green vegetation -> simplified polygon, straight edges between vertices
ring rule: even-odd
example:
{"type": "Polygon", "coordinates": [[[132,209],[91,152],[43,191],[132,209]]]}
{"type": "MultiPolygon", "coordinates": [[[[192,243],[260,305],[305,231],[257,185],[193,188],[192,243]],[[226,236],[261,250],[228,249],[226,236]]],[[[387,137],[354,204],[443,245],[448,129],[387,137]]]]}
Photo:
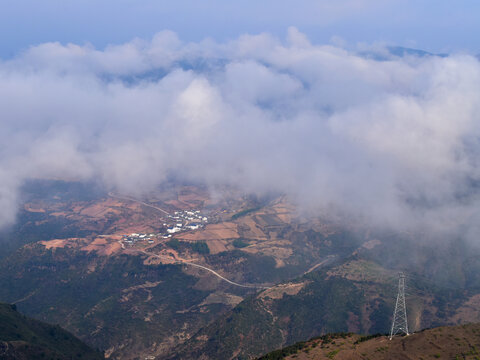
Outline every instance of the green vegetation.
{"type": "Polygon", "coordinates": [[[72,335],[58,326],[49,325],[45,323],[25,317],[16,311],[16,306],[7,304],[0,303],[0,341],[8,342],[7,353],[1,354],[7,358],[50,359],[104,359],[103,354],[90,348],[72,335]]]}
{"type": "Polygon", "coordinates": [[[242,359],[252,358],[248,354],[259,354],[264,353],[273,348],[279,346],[281,339],[281,333],[278,328],[270,326],[272,319],[271,315],[262,309],[260,304],[252,297],[239,304],[225,316],[210,324],[197,334],[204,334],[209,337],[209,341],[205,343],[198,343],[195,336],[191,342],[187,342],[174,351],[176,359],[195,359],[201,356],[207,356],[212,359],[227,359],[232,357],[232,354],[239,346],[245,349],[236,357],[242,359]],[[256,341],[244,342],[245,336],[256,341]]]}
{"type": "Polygon", "coordinates": [[[339,353],[340,349],[335,349],[337,350],[334,350],[326,354],[326,355],[329,359],[333,359],[335,356],[336,355],[339,353]]]}
{"type": "MultiPolygon", "coordinates": [[[[348,230],[336,229],[320,233],[308,225],[285,224],[267,210],[264,214],[254,213],[267,203],[251,200],[241,208],[250,207],[231,216],[233,221],[253,213],[265,229],[275,233],[280,251],[270,256],[238,250],[257,240],[240,238],[232,241],[234,250],[210,255],[207,243],[182,241],[175,238],[157,245],[157,249],[168,247],[181,252],[202,254],[192,256],[236,282],[277,284],[287,281],[301,285],[265,298],[252,295],[232,310],[229,295],[245,296],[257,290],[235,287],[202,272],[182,272],[185,267],[174,265],[144,265],[145,257],[130,255],[103,256],[72,249],[48,250],[37,244],[17,249],[23,244],[56,238],[94,236],[103,227],[110,230],[114,216],[101,223],[79,225],[61,216],[24,211],[19,214],[19,223],[0,235],[5,244],[0,261],[0,301],[16,302],[23,312],[52,323],[59,323],[93,346],[105,349],[122,344],[124,353],[113,353],[111,358],[140,353],[155,342],[162,349],[161,339],[178,339],[187,334],[196,334],[177,350],[182,358],[195,358],[202,354],[215,358],[228,358],[234,356],[245,359],[321,334],[355,328],[364,333],[382,332],[389,328],[393,298],[389,276],[396,267],[407,265],[428,279],[409,279],[409,287],[432,299],[422,314],[422,322],[434,326],[449,318],[465,299],[480,290],[480,256],[458,241],[451,247],[432,246],[427,243],[389,235],[369,234],[369,238],[381,240],[373,248],[361,247],[366,235],[353,226],[348,230]],[[330,262],[306,275],[301,276],[328,255],[336,255],[330,262]],[[410,256],[418,252],[430,254],[424,259],[410,256]],[[429,283],[432,279],[437,281],[435,288],[429,283]]],[[[92,195],[81,186],[47,182],[29,184],[28,196],[33,199],[42,198],[41,203],[72,206],[78,201],[88,202],[99,195],[92,195]]],[[[344,335],[325,335],[320,346],[327,343],[325,352],[335,349],[335,340],[344,335]]],[[[240,236],[252,236],[241,221],[237,221],[240,236]]],[[[379,335],[367,335],[359,338],[355,344],[360,344],[379,335]]],[[[291,345],[291,351],[300,349],[301,345],[291,345]]]]}
{"type": "Polygon", "coordinates": [[[278,268],[273,257],[264,255],[247,253],[238,249],[235,249],[231,251],[227,251],[213,255],[209,255],[206,259],[208,263],[217,268],[222,268],[230,274],[239,274],[243,275],[243,279],[236,279],[248,283],[253,283],[278,282],[295,276],[304,268],[299,265],[288,265],[278,268]]]}
{"type": "Polygon", "coordinates": [[[178,239],[174,238],[165,243],[169,246],[169,247],[177,251],[184,251],[188,249],[197,253],[205,255],[210,253],[210,251],[207,244],[203,241],[191,242],[179,241],[178,239]]]}
{"type": "MultiPolygon", "coordinates": [[[[289,319],[288,328],[287,344],[295,342],[310,337],[314,334],[345,332],[348,328],[349,312],[360,314],[363,296],[362,291],[350,281],[342,278],[328,279],[325,273],[319,272],[309,274],[305,277],[313,281],[304,288],[295,296],[285,296],[274,303],[273,309],[277,317],[289,319]]],[[[384,314],[380,316],[388,317],[390,314],[384,314]]]]}
{"type": "Polygon", "coordinates": [[[355,344],[358,344],[369,340],[375,338],[382,336],[384,335],[380,333],[375,333],[377,334],[365,335],[367,336],[362,336],[357,340],[353,343],[355,344]]]}
{"type": "Polygon", "coordinates": [[[247,209],[246,209],[239,212],[231,216],[231,220],[235,220],[239,218],[249,214],[250,213],[257,211],[261,209],[261,207],[255,207],[247,209]]]}
{"type": "MultiPolygon", "coordinates": [[[[31,212],[22,210],[17,214],[17,219],[15,224],[5,229],[0,229],[0,243],[2,247],[0,254],[0,259],[9,255],[24,245],[42,240],[75,237],[82,237],[90,235],[93,231],[80,228],[78,223],[72,220],[57,216],[51,216],[48,212],[42,213],[31,212]]],[[[21,190],[24,201],[38,201],[47,205],[62,202],[66,203],[74,201],[91,201],[105,195],[104,191],[91,183],[74,182],[58,180],[41,180],[37,179],[26,181],[21,190]]]]}
{"type": "MultiPolygon", "coordinates": [[[[364,297],[358,287],[350,281],[341,278],[327,279],[327,275],[321,272],[307,274],[306,278],[310,281],[297,295],[286,295],[272,301],[267,306],[262,298],[254,297],[246,300],[240,304],[232,311],[210,325],[198,334],[210,338],[207,343],[197,343],[193,341],[188,341],[179,350],[179,357],[194,358],[200,354],[205,354],[211,358],[230,358],[234,353],[247,358],[263,352],[267,352],[285,345],[294,344],[315,334],[344,331],[348,329],[349,311],[359,314],[364,297]],[[241,341],[244,337],[256,340],[247,342],[241,341]]],[[[323,340],[327,343],[335,339],[327,335],[323,340]]],[[[346,337],[348,333],[339,333],[337,337],[346,337]]],[[[390,313],[382,315],[388,318],[390,313]]]]}
{"type": "Polygon", "coordinates": [[[21,211],[18,215],[17,223],[7,230],[0,231],[0,244],[2,244],[2,250],[0,253],[0,259],[9,255],[24,245],[42,240],[48,240],[58,238],[81,237],[89,235],[91,231],[81,229],[71,220],[42,213],[33,213],[25,211],[21,211]]]}
{"type": "Polygon", "coordinates": [[[198,242],[194,242],[188,243],[192,251],[202,254],[209,254],[210,252],[208,245],[205,242],[201,241],[196,241],[198,242]]]}
{"type": "Polygon", "coordinates": [[[353,333],[347,332],[338,332],[334,333],[330,333],[320,336],[315,337],[309,340],[321,340],[324,344],[333,343],[335,339],[340,339],[338,338],[345,339],[353,335],[353,333]]]}
{"type": "Polygon", "coordinates": [[[166,242],[166,245],[175,250],[179,250],[181,245],[180,241],[178,239],[174,238],[172,238],[172,239],[166,242]]]}
{"type": "Polygon", "coordinates": [[[305,342],[299,342],[295,344],[290,346],[285,347],[285,348],[273,351],[257,359],[260,360],[280,360],[290,355],[296,354],[299,351],[305,348],[307,343],[305,342]]]}
{"type": "Polygon", "coordinates": [[[242,239],[235,239],[232,243],[232,245],[236,248],[243,248],[248,246],[249,244],[249,243],[242,239]]]}
{"type": "MultiPolygon", "coordinates": [[[[269,353],[258,358],[258,360],[279,360],[283,359],[288,356],[296,354],[300,351],[303,350],[308,353],[311,349],[317,347],[317,341],[319,340],[325,344],[332,343],[336,339],[340,338],[345,339],[348,337],[354,335],[351,333],[340,332],[338,333],[331,333],[321,336],[314,337],[307,341],[301,341],[294,344],[281,349],[275,350],[269,353]]],[[[335,350],[327,354],[327,357],[332,358],[339,352],[339,350],[335,350]]]]}
{"type": "Polygon", "coordinates": [[[156,265],[144,266],[144,257],[123,255],[111,257],[104,257],[81,251],[74,251],[64,248],[53,250],[46,250],[41,244],[27,248],[23,248],[0,263],[0,300],[10,302],[19,301],[18,305],[22,312],[51,323],[59,323],[91,346],[106,349],[117,344],[128,344],[128,351],[134,353],[142,351],[160,338],[166,338],[180,331],[185,322],[189,324],[192,332],[212,321],[214,317],[228,309],[227,305],[219,304],[205,305],[201,311],[184,311],[199,305],[211,292],[195,289],[197,279],[182,272],[181,267],[174,265],[156,265]]]}

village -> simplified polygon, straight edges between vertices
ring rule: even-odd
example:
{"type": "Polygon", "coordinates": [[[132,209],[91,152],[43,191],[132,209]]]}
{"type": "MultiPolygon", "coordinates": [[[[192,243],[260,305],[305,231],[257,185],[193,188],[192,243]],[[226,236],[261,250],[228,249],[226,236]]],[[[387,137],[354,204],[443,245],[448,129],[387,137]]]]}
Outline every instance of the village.
{"type": "Polygon", "coordinates": [[[160,238],[167,239],[172,237],[172,234],[188,231],[196,230],[204,227],[208,222],[208,217],[200,212],[200,210],[183,210],[179,211],[175,211],[173,215],[167,215],[163,224],[163,228],[157,233],[133,233],[122,236],[122,245],[132,247],[138,243],[143,243],[154,244],[156,239],[160,238]]]}

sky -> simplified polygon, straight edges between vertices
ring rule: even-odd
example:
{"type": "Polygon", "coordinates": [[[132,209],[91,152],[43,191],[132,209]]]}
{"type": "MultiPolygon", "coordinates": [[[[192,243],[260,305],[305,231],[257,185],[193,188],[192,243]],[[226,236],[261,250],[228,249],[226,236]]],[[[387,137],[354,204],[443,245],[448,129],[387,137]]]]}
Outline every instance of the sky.
{"type": "Polygon", "coordinates": [[[14,223],[20,205],[22,183],[33,178],[57,178],[96,181],[108,189],[140,197],[173,176],[213,187],[228,184],[252,193],[276,192],[288,195],[305,213],[355,217],[374,226],[403,230],[416,229],[449,233],[459,231],[477,241],[480,219],[480,68],[474,37],[476,6],[473,2],[429,2],[349,0],[330,2],[258,2],[246,7],[247,2],[200,2],[96,1],[25,2],[21,0],[5,4],[0,15],[1,34],[9,34],[0,46],[14,55],[0,59],[0,227],[14,223]],[[436,52],[450,52],[450,57],[392,54],[385,45],[406,45],[436,52]]]}
{"type": "Polygon", "coordinates": [[[136,38],[151,39],[158,31],[169,30],[174,31],[185,41],[199,41],[208,37],[220,41],[226,41],[247,33],[252,34],[267,32],[277,36],[285,36],[288,26],[294,26],[307,35],[314,43],[327,43],[340,40],[344,45],[354,46],[359,43],[374,43],[378,42],[422,49],[433,52],[468,51],[476,54],[480,52],[479,40],[476,34],[480,33],[480,3],[475,0],[387,0],[295,0],[265,0],[261,1],[241,0],[179,0],[175,1],[153,0],[1,0],[0,23],[0,58],[12,57],[30,46],[46,42],[58,41],[64,44],[70,42],[81,44],[90,43],[100,49],[109,44],[120,44],[136,38]]]}

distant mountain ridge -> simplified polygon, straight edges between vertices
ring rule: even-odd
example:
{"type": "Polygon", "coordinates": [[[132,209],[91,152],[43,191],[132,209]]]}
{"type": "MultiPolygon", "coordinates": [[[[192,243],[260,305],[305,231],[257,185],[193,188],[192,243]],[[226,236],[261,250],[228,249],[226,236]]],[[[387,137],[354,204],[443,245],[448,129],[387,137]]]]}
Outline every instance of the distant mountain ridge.
{"type": "Polygon", "coordinates": [[[7,360],[15,360],[54,359],[58,360],[85,359],[91,360],[104,359],[103,353],[92,349],[68,332],[57,325],[50,325],[24,316],[17,311],[15,305],[0,303],[0,358],[7,360]]]}
{"type": "Polygon", "coordinates": [[[387,46],[377,49],[372,49],[364,51],[359,52],[358,54],[363,57],[373,59],[377,61],[383,61],[392,60],[392,58],[410,56],[422,58],[425,57],[447,57],[450,55],[447,53],[432,53],[427,51],[399,46],[387,46]]]}

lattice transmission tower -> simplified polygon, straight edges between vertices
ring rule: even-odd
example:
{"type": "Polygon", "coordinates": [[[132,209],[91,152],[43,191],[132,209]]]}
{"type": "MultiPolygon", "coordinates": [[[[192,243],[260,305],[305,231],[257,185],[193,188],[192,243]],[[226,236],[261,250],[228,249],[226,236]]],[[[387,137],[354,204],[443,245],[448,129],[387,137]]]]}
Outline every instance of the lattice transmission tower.
{"type": "Polygon", "coordinates": [[[395,308],[394,312],[392,325],[390,335],[390,341],[397,333],[404,333],[405,335],[409,335],[408,326],[406,307],[405,294],[405,276],[403,272],[399,273],[398,291],[395,308]]]}

